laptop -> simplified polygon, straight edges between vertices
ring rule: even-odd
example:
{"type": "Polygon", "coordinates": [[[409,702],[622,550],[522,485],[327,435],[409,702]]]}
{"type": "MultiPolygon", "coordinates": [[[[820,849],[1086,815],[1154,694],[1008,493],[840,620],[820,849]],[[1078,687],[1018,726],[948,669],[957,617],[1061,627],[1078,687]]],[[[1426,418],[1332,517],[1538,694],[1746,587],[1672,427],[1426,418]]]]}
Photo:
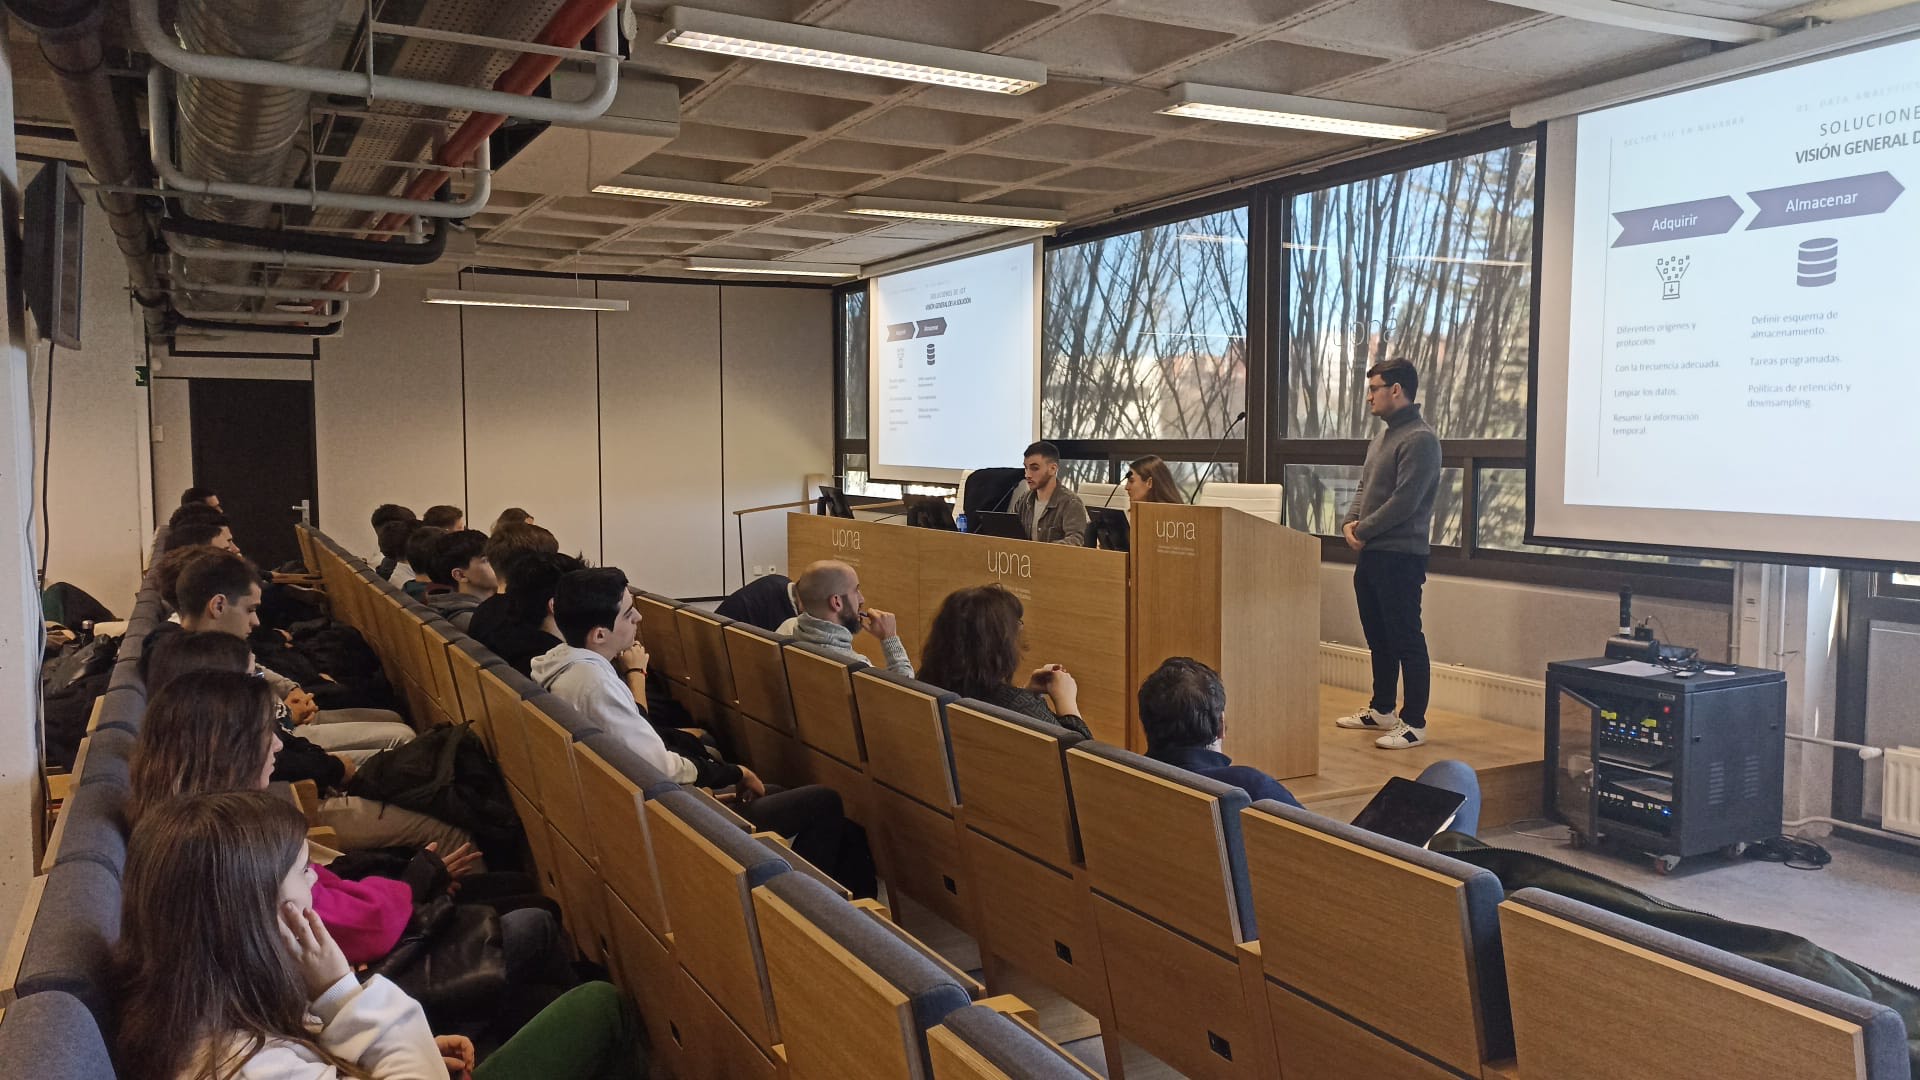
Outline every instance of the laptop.
{"type": "Polygon", "coordinates": [[[1465,799],[1464,794],[1398,777],[1392,777],[1352,821],[1353,826],[1419,847],[1425,847],[1432,839],[1451,825],[1465,799]]]}
{"type": "Polygon", "coordinates": [[[1097,546],[1102,549],[1125,552],[1129,550],[1130,522],[1126,511],[1118,508],[1091,508],[1088,513],[1090,518],[1086,536],[1086,546],[1097,546]]]}
{"type": "Polygon", "coordinates": [[[1028,536],[1018,514],[986,511],[967,514],[968,533],[1011,539],[1027,540],[1028,536]]]}

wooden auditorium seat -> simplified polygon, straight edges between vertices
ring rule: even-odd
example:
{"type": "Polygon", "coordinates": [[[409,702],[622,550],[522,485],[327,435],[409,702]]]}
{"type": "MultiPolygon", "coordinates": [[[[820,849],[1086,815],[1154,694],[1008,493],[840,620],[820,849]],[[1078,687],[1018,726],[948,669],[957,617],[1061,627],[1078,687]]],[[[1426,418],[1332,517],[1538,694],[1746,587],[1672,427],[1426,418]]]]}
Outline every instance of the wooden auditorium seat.
{"type": "Polygon", "coordinates": [[[688,683],[689,677],[680,636],[680,626],[676,611],[682,605],[671,599],[645,590],[634,593],[634,604],[641,611],[640,637],[649,655],[649,670],[681,684],[688,683]]]}
{"type": "Polygon", "coordinates": [[[791,787],[809,782],[802,749],[795,736],[793,708],[782,648],[792,641],[745,622],[730,622],[723,628],[722,638],[727,657],[740,722],[733,730],[740,753],[763,780],[791,787]]]}
{"type": "Polygon", "coordinates": [[[1258,925],[1261,968],[1283,1076],[1290,1080],[1437,1080],[1447,1074],[1435,1062],[1474,1077],[1514,1054],[1497,912],[1503,894],[1497,877],[1483,869],[1276,801],[1261,801],[1240,815],[1258,925]]]}
{"type": "Polygon", "coordinates": [[[972,933],[974,921],[954,815],[958,800],[946,730],[945,708],[958,696],[933,686],[868,666],[854,671],[852,678],[874,797],[870,838],[875,842],[877,861],[890,890],[898,889],[960,929],[972,933]]]}
{"type": "Polygon", "coordinates": [[[1090,1080],[1098,1076],[1023,1021],[982,1005],[972,1005],[955,1011],[928,1033],[933,1080],[1090,1080]]]}
{"type": "Polygon", "coordinates": [[[796,735],[802,749],[802,771],[808,782],[828,786],[840,793],[847,816],[872,832],[871,791],[865,771],[865,754],[851,680],[853,667],[817,646],[794,642],[783,649],[796,735]]]}
{"type": "Polygon", "coordinates": [[[1207,1080],[1271,1077],[1277,1072],[1264,1009],[1257,1008],[1258,967],[1247,944],[1257,940],[1238,815],[1249,802],[1246,792],[1092,740],[1066,752],[1084,857],[1118,1033],[1186,1075],[1207,1080]]]}

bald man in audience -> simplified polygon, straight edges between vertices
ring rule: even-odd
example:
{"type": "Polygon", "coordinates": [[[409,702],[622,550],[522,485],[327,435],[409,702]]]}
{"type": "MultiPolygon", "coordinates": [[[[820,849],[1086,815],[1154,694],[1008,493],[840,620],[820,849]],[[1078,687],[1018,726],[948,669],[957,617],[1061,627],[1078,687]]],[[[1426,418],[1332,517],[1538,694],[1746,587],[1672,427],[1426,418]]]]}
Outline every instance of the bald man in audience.
{"type": "Polygon", "coordinates": [[[898,634],[895,614],[866,606],[855,569],[844,562],[827,560],[811,563],[794,583],[794,596],[800,613],[780,625],[775,632],[832,652],[851,665],[866,666],[870,661],[852,647],[854,632],[864,629],[881,640],[888,671],[912,679],[915,670],[898,634]]]}

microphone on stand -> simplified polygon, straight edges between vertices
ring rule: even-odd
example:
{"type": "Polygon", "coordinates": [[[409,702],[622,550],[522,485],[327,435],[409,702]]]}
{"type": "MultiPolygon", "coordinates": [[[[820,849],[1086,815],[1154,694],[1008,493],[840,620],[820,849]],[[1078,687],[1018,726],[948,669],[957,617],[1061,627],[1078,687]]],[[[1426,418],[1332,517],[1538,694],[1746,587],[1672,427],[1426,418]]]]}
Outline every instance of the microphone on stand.
{"type": "Polygon", "coordinates": [[[1206,466],[1196,483],[1190,502],[1195,502],[1204,484],[1210,477],[1212,469],[1217,462],[1219,453],[1228,437],[1236,425],[1246,418],[1247,412],[1242,410],[1229,424],[1218,441],[1206,466]]]}

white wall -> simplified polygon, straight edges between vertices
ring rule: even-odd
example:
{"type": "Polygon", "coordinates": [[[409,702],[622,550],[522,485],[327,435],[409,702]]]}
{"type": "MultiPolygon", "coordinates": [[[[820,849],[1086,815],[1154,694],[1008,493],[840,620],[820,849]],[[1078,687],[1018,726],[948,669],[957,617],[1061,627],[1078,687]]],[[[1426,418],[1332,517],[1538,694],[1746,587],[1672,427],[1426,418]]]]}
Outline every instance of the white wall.
{"type": "Polygon", "coordinates": [[[67,581],[82,588],[122,618],[128,617],[139,583],[144,547],[152,532],[142,480],[146,470],[147,390],[136,385],[136,366],[145,364],[144,325],[126,290],[127,270],[104,213],[88,199],[83,260],[81,351],[53,348],[44,342],[32,342],[29,386],[34,405],[33,437],[35,454],[48,450],[34,483],[47,485],[47,582],[67,581]],[[47,434],[48,357],[53,360],[51,444],[42,443],[47,434]]]}
{"type": "MultiPolygon", "coordinates": [[[[451,274],[389,275],[377,297],[355,304],[344,336],[323,342],[315,374],[321,527],[357,551],[374,549],[367,517],[380,502],[397,501],[419,511],[441,501],[466,507],[470,526],[486,530],[499,510],[518,504],[559,537],[563,550],[626,569],[636,583],[681,597],[720,595],[740,582],[732,509],[800,499],[806,474],[832,472],[832,298],[829,290],[629,281],[588,282],[518,275],[464,274],[464,287],[489,291],[600,295],[630,301],[627,313],[601,313],[449,307],[421,303],[424,288],[454,286],[451,274]]],[[[780,514],[749,519],[747,565],[785,564],[780,514]]]]}
{"type": "MultiPolygon", "coordinates": [[[[1456,665],[1542,680],[1549,661],[1598,656],[1618,626],[1618,595],[1611,593],[1529,585],[1431,574],[1423,593],[1423,621],[1433,663],[1456,665]]],[[[1635,620],[1651,615],[1660,640],[1698,648],[1703,659],[1726,660],[1729,637],[1730,605],[1635,597],[1635,620]]],[[[1365,647],[1355,603],[1350,564],[1327,562],[1322,565],[1320,626],[1322,639],[1365,647]]]]}

